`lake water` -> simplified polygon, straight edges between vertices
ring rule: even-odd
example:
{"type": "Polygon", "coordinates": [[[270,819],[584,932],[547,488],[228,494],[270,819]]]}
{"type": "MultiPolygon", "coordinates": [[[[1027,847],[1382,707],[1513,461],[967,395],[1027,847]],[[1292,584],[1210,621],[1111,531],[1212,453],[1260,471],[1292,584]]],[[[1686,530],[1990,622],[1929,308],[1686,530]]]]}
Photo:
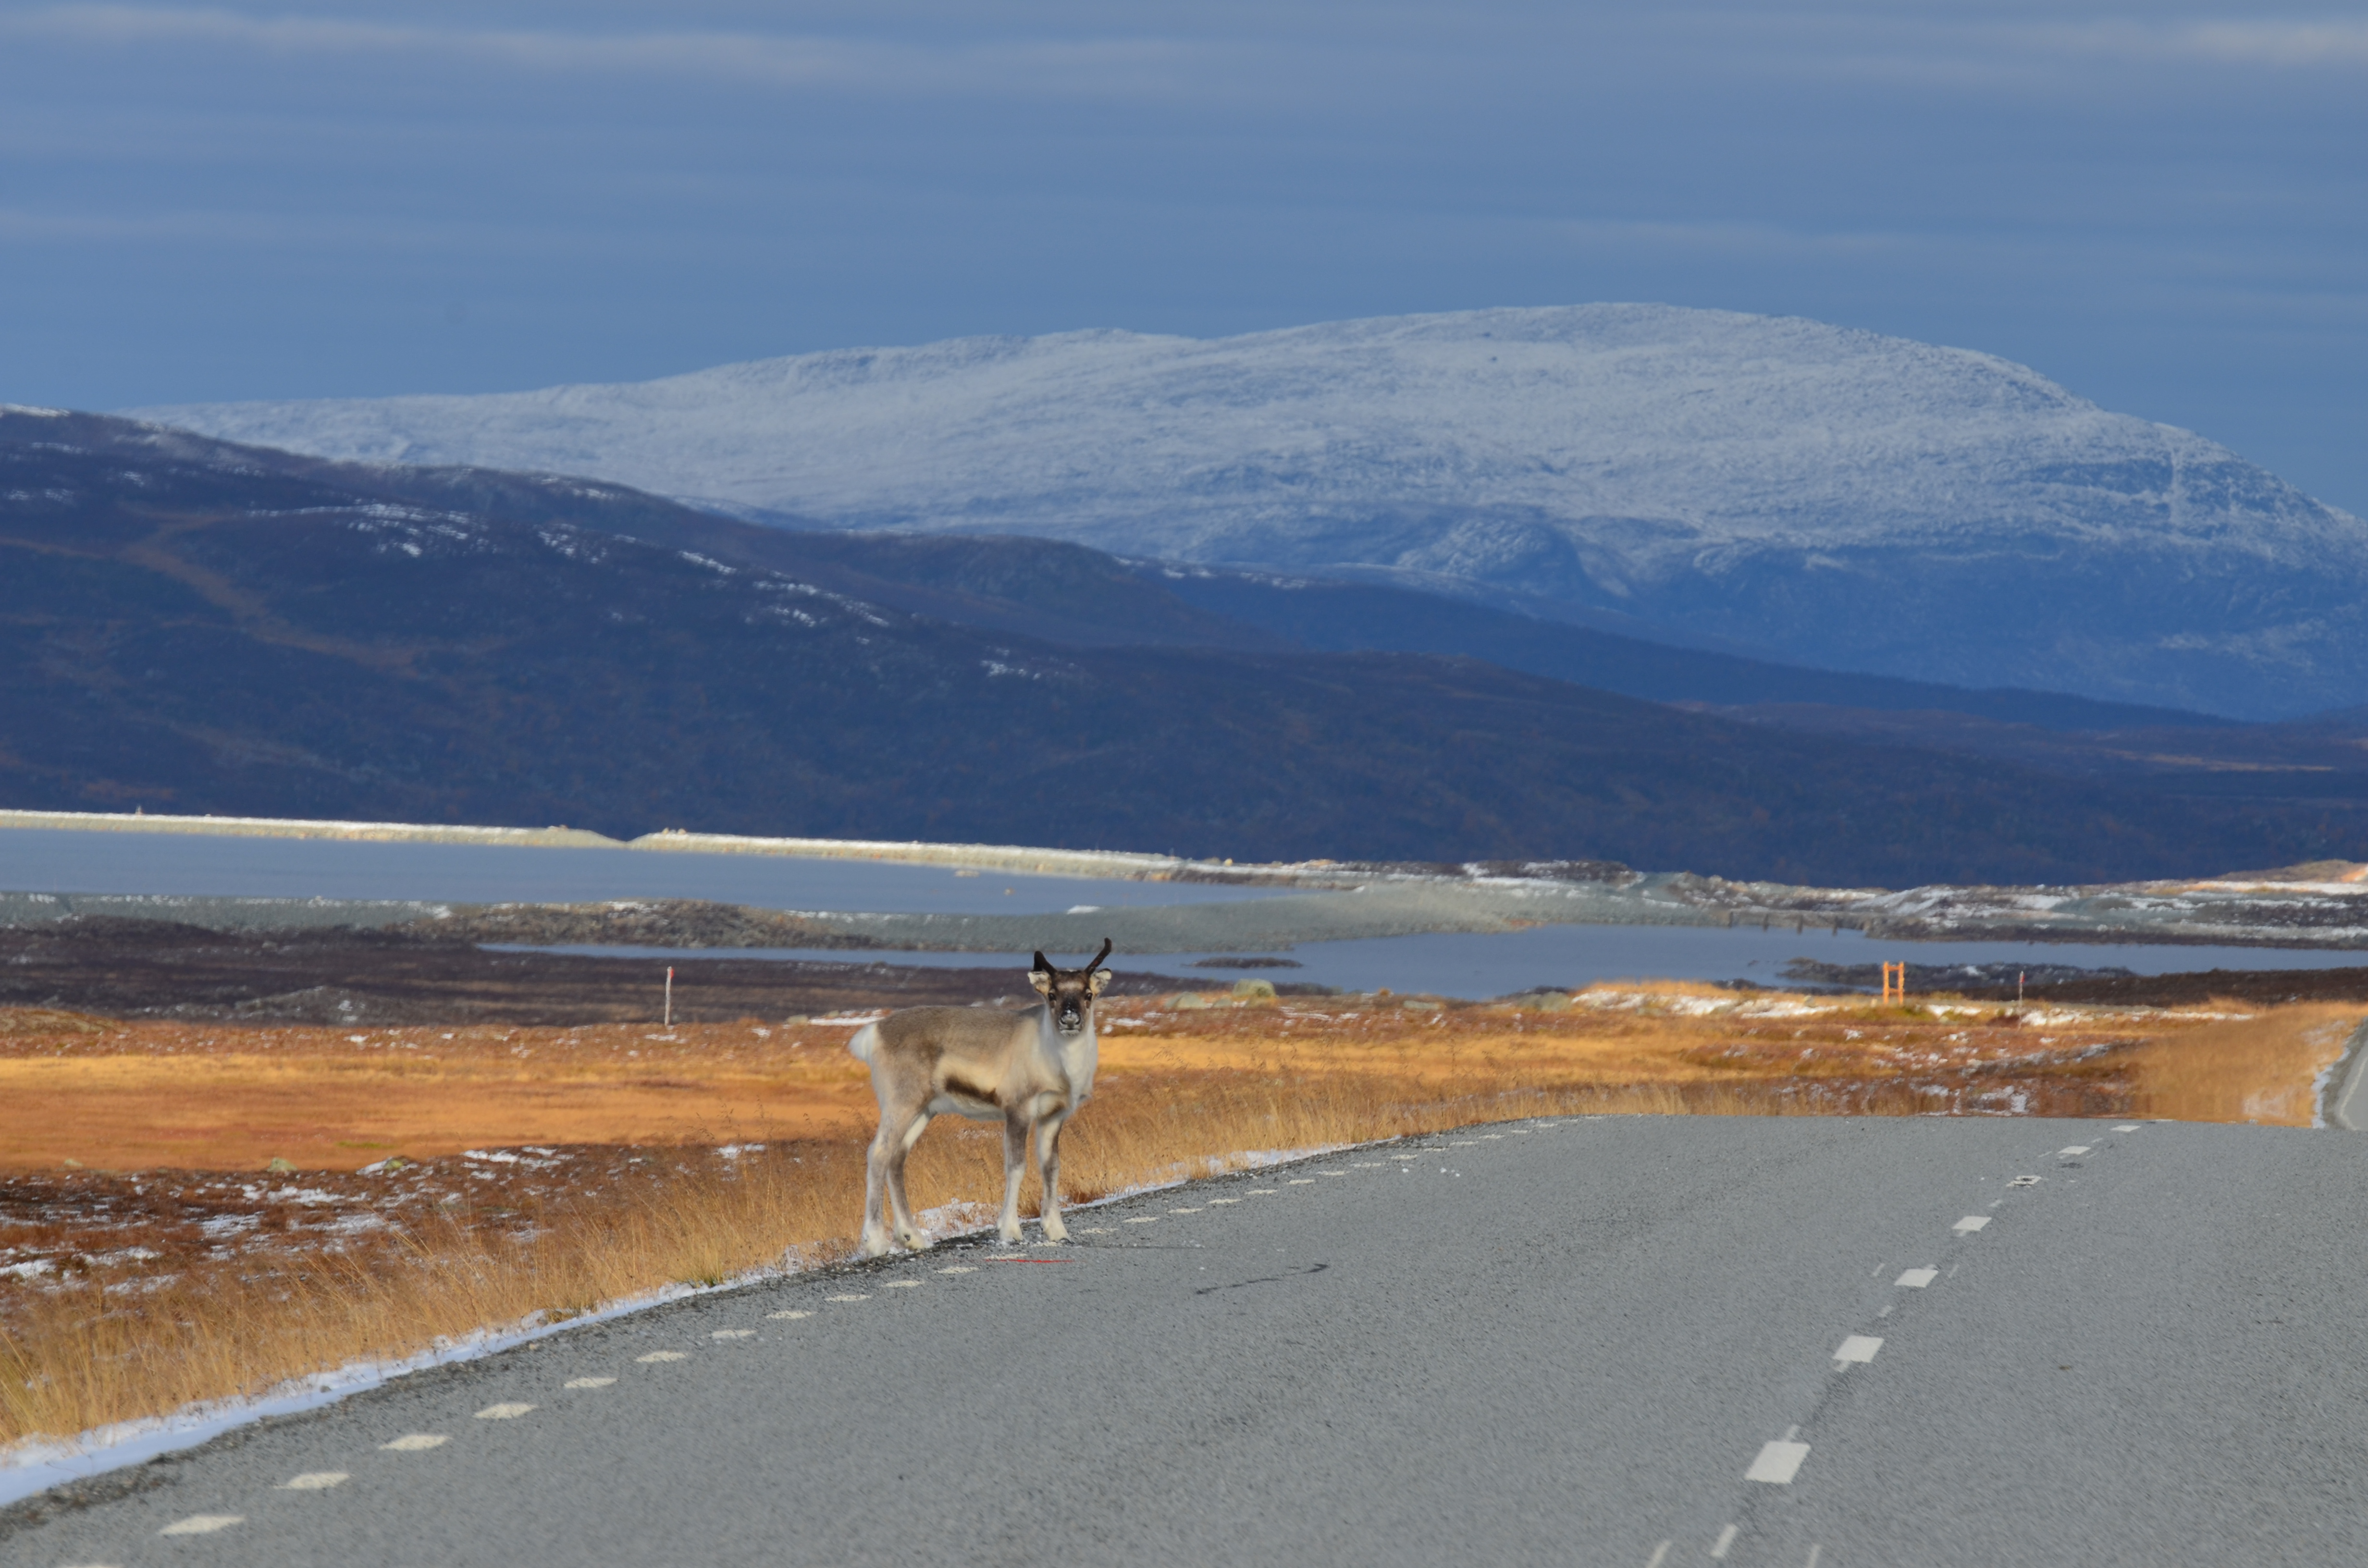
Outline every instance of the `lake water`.
{"type": "Polygon", "coordinates": [[[1231,901],[1274,896],[1274,891],[1211,884],[1008,874],[989,870],[967,877],[950,868],[740,854],[32,829],[0,830],[0,891],[15,892],[481,903],[577,903],[616,899],[685,898],[783,910],[1033,915],[1064,912],[1079,904],[1120,908],[1231,901]]]}
{"type": "MultiPolygon", "coordinates": [[[[1275,896],[1277,889],[984,872],[967,877],[950,868],[751,855],[20,829],[0,831],[0,891],[359,900],[562,903],[637,898],[698,898],[768,909],[1017,915],[1221,902],[1275,896]]],[[[1779,985],[1785,962],[1799,956],[1838,962],[2004,963],[2121,967],[2143,974],[2201,970],[2346,967],[2368,963],[2368,952],[2168,946],[1870,940],[1862,935],[1696,927],[1569,926],[1498,935],[1443,934],[1301,944],[1287,954],[1300,968],[1195,970],[1196,953],[1118,957],[1118,965],[1200,979],[1217,990],[1246,975],[1311,982],[1349,991],[1390,990],[1474,998],[1628,977],[1750,981],[1779,985]]],[[[697,955],[652,949],[563,949],[662,963],[666,957],[791,958],[971,967],[1005,961],[996,955],[727,949],[697,955]]]]}
{"type": "MultiPolygon", "coordinates": [[[[1217,991],[1244,977],[1310,982],[1358,993],[1380,989],[1479,999],[1544,986],[1575,988],[1596,981],[1637,978],[1743,980],[1782,986],[1783,966],[1795,957],[1846,963],[1907,960],[1916,964],[2007,963],[2126,969],[2143,974],[2224,969],[2304,969],[2368,965],[2368,952],[2244,948],[1995,942],[1908,942],[1871,939],[1859,932],[1798,934],[1712,927],[1568,926],[1497,935],[1452,933],[1300,944],[1284,954],[1298,969],[1198,969],[1190,966],[1205,954],[1118,955],[1111,965],[1194,979],[1217,991]]],[[[871,951],[716,949],[694,955],[656,949],[584,947],[555,950],[664,962],[668,957],[765,958],[990,968],[997,955],[871,951]]],[[[1027,955],[1011,955],[1016,987],[1027,955]]]]}

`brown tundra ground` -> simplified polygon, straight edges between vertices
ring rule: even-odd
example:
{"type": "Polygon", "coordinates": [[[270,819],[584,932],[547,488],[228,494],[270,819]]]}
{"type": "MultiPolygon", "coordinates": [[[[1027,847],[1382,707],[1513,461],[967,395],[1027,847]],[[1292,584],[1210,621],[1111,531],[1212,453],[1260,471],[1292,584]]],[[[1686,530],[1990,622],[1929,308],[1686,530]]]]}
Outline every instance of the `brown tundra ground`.
{"type": "MultiPolygon", "coordinates": [[[[843,1256],[857,1221],[871,1096],[844,1041],[864,1014],[676,1026],[318,1028],[126,1021],[81,1014],[0,1008],[0,1439],[72,1433],[366,1358],[415,1353],[442,1335],[566,1315],[666,1286],[843,1256]]],[[[1554,1007],[1356,996],[1178,1008],[1175,997],[1118,997],[1104,1007],[1102,1077],[1064,1145],[1064,1180],[1072,1202],[1218,1169],[1265,1152],[1312,1149],[1524,1116],[1620,1113],[2127,1115],[2307,1125],[2317,1080],[2367,1009],[2359,1004],[2203,1002],[2173,1009],[1920,1001],[1912,1007],[1667,983],[1597,985],[1554,1007]]],[[[999,1188],[999,1135],[950,1119],[926,1138],[912,1165],[913,1198],[945,1231],[980,1222],[999,1188]]]]}

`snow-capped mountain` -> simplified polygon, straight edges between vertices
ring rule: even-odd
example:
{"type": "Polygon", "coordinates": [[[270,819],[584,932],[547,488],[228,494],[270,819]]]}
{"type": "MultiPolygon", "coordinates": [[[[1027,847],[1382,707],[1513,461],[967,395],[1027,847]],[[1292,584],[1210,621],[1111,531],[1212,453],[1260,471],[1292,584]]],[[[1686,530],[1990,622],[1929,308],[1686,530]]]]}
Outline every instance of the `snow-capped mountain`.
{"type": "Polygon", "coordinates": [[[1008,532],[1063,538],[1132,555],[1302,570],[1382,569],[1418,582],[1518,591],[1682,637],[1712,637],[1797,662],[1982,687],[2017,685],[2270,718],[2368,700],[2368,527],[2196,434],[2100,409],[2028,369],[1992,357],[1800,320],[1645,305],[1592,305],[1372,319],[1205,341],[1103,331],[815,354],[741,364],[644,383],[566,386],[525,393],[152,407],[138,415],[226,438],[336,458],[520,469],[597,477],[749,515],[778,514],[828,527],[1008,532]]]}

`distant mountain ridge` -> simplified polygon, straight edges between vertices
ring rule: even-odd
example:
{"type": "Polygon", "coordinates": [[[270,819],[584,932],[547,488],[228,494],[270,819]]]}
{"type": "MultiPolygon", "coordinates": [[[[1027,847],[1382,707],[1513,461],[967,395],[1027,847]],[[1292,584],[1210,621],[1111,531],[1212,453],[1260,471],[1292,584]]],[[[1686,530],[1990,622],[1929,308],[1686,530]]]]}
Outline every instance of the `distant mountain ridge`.
{"type": "Polygon", "coordinates": [[[1540,596],[1566,608],[1808,665],[1966,686],[2013,686],[2263,719],[2356,704],[2368,695],[2368,527],[2196,434],[2105,411],[2029,369],[1993,357],[1804,321],[1651,305],[1592,305],[1370,319],[1212,340],[1093,332],[803,355],[639,383],[489,395],[177,406],[140,415],[222,437],[338,458],[576,473],[803,526],[1018,533],[1074,540],[1121,554],[1306,571],[1349,568],[1540,596]]]}
{"type": "MultiPolygon", "coordinates": [[[[2359,799],[2197,800],[1972,758],[1733,723],[1463,657],[1398,652],[1316,652],[1190,603],[1110,559],[1057,543],[787,534],[609,485],[472,471],[331,463],[98,416],[0,409],[0,802],[21,807],[575,825],[626,836],[658,828],[1132,848],[1254,858],[1599,859],[1824,885],[2107,881],[2368,855],[2368,806],[2359,799]],[[1058,631],[1064,580],[1111,597],[1095,640],[1140,626],[1158,642],[1059,642],[1013,631],[1039,613],[1058,631]]],[[[1759,684],[1783,672],[1695,665],[1704,676],[1759,684]]]]}

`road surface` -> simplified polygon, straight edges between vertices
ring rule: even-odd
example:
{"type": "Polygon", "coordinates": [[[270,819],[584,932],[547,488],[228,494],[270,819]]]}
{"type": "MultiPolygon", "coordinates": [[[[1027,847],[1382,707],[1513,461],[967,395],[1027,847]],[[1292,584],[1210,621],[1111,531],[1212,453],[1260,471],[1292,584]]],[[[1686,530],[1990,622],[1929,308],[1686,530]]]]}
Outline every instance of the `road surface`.
{"type": "Polygon", "coordinates": [[[2331,1563],[2368,1561],[2368,1140],[2335,1131],[2013,1119],[1613,1118],[1505,1124],[1178,1188],[1084,1212],[1069,1246],[959,1246],[700,1299],[427,1375],[121,1473],[0,1539],[7,1564],[1499,1564],[1726,1565],[2331,1563]]]}

